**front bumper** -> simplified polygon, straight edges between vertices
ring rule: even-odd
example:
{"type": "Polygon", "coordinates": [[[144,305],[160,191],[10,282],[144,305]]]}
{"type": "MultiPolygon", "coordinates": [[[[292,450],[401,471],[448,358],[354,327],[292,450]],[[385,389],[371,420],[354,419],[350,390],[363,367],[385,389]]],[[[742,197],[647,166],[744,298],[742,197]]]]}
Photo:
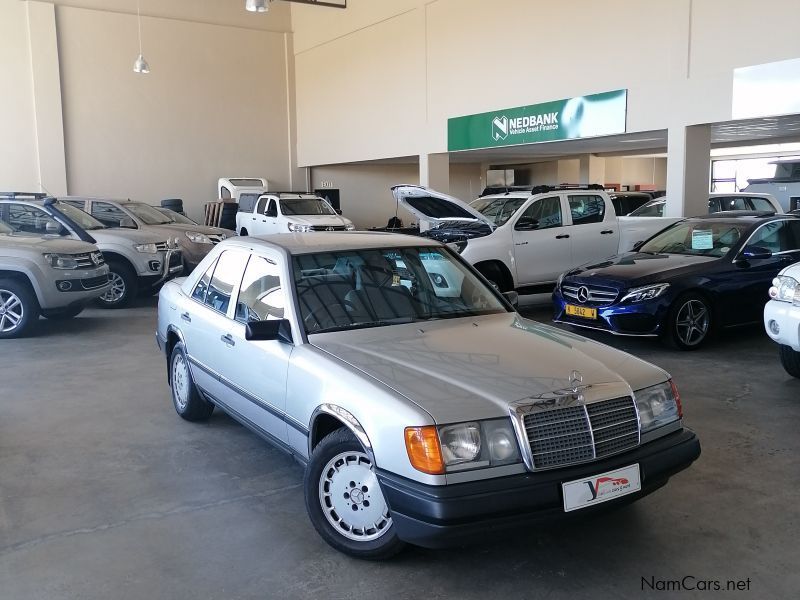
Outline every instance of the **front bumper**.
{"type": "Polygon", "coordinates": [[[43,284],[42,297],[38,299],[43,313],[52,312],[87,304],[94,300],[107,291],[110,285],[108,277],[109,270],[108,266],[104,265],[95,269],[87,270],[81,269],[57,271],[51,270],[47,273],[46,284],[43,284]],[[57,278],[52,279],[55,273],[57,278]]]}
{"type": "Polygon", "coordinates": [[[184,269],[183,258],[182,254],[180,250],[167,250],[163,255],[156,260],[161,263],[159,267],[159,271],[155,273],[139,274],[139,282],[141,287],[155,287],[182,274],[184,269]]]}
{"type": "Polygon", "coordinates": [[[617,335],[653,337],[659,335],[662,331],[669,312],[671,297],[666,294],[653,300],[628,304],[617,303],[604,306],[592,304],[579,304],[572,300],[566,299],[557,287],[552,296],[554,308],[554,321],[580,327],[604,331],[617,335]],[[597,309],[597,319],[591,319],[568,315],[565,308],[568,304],[597,309]]]}
{"type": "Polygon", "coordinates": [[[770,338],[778,344],[789,346],[795,351],[800,352],[800,306],[795,306],[791,303],[773,300],[770,300],[766,305],[764,311],[764,321],[765,329],[770,338]],[[770,326],[771,321],[780,329],[777,334],[773,332],[770,326]]]}
{"type": "Polygon", "coordinates": [[[439,548],[486,538],[521,526],[589,515],[637,500],[664,485],[670,476],[688,467],[700,454],[700,444],[692,430],[684,428],[676,432],[650,442],[631,451],[596,462],[540,472],[443,486],[426,485],[380,471],[378,475],[399,538],[410,543],[426,547],[439,548]],[[590,477],[636,463],[640,466],[642,490],[638,492],[583,509],[566,513],[563,508],[562,483],[590,477]]]}

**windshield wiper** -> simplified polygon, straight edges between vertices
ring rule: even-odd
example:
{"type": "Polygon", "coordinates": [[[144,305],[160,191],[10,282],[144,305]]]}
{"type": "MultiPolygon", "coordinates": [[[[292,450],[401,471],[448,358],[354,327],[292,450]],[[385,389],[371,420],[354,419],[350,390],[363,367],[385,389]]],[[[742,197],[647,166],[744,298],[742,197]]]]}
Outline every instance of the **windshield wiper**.
{"type": "Polygon", "coordinates": [[[360,322],[341,325],[337,325],[320,329],[310,332],[311,334],[318,333],[324,333],[344,330],[365,328],[395,324],[387,321],[374,321],[372,322],[360,322]]]}

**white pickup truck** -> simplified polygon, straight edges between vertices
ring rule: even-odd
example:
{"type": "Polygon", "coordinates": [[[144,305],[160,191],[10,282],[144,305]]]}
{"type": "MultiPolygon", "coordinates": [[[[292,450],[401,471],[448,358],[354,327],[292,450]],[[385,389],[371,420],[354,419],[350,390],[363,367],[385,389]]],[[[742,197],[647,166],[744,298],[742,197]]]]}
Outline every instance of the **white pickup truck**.
{"type": "Polygon", "coordinates": [[[481,197],[470,204],[418,185],[401,185],[391,188],[395,198],[420,219],[420,229],[424,235],[455,246],[461,255],[502,291],[524,288],[552,288],[560,274],[579,265],[631,250],[635,243],[646,239],[664,227],[657,218],[650,224],[637,224],[636,239],[632,239],[616,215],[610,197],[598,186],[539,186],[527,191],[513,191],[481,197]]]}
{"type": "Polygon", "coordinates": [[[343,217],[324,199],[313,194],[299,192],[273,192],[261,195],[257,198],[239,197],[239,208],[236,218],[236,230],[239,235],[256,235],[280,233],[320,231],[343,231],[356,229],[351,221],[343,217]]]}

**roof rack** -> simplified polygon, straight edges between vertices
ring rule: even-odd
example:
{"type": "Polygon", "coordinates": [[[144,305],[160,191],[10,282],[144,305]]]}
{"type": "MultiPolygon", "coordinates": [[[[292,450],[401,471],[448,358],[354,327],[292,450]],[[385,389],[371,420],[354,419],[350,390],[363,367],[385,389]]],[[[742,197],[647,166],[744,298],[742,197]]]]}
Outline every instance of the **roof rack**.
{"type": "Polygon", "coordinates": [[[606,189],[603,185],[597,184],[573,184],[563,183],[555,186],[547,185],[540,185],[532,186],[528,185],[522,186],[487,186],[480,195],[482,196],[515,192],[528,192],[532,194],[537,194],[568,190],[596,190],[603,191],[606,189]]]}
{"type": "Polygon", "coordinates": [[[48,196],[48,194],[41,192],[29,192],[12,191],[8,192],[0,192],[0,199],[32,198],[39,200],[44,198],[48,196]]]}

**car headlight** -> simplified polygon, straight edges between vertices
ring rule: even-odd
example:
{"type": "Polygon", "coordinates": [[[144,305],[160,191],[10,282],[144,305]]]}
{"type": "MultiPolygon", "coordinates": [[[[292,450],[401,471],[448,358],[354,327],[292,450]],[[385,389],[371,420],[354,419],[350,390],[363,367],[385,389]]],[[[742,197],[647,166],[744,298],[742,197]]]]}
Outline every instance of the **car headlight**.
{"type": "Polygon", "coordinates": [[[772,281],[772,286],[769,290],[769,296],[774,300],[785,302],[790,302],[800,307],[800,283],[792,277],[779,275],[772,281]]]}
{"type": "Polygon", "coordinates": [[[660,284],[655,284],[632,289],[622,298],[621,302],[629,301],[630,302],[640,302],[654,299],[660,296],[670,287],[670,283],[664,283],[660,284]]]}
{"type": "Polygon", "coordinates": [[[58,269],[69,270],[78,268],[77,260],[72,255],[66,254],[48,253],[44,255],[45,260],[49,263],[51,267],[58,269]]]}
{"type": "Polygon", "coordinates": [[[307,232],[311,231],[311,225],[305,224],[291,223],[291,222],[287,224],[289,231],[294,232],[307,232]]]}
{"type": "Polygon", "coordinates": [[[439,426],[413,427],[406,428],[405,433],[407,450],[412,466],[418,470],[433,474],[504,465],[520,462],[521,458],[517,441],[510,418],[492,419],[439,426]]]}
{"type": "Polygon", "coordinates": [[[205,234],[199,232],[189,231],[185,233],[186,236],[191,242],[199,244],[212,244],[211,239],[205,234]]]}
{"type": "Polygon", "coordinates": [[[145,244],[141,244],[135,245],[136,252],[154,254],[158,252],[158,248],[156,243],[149,243],[145,244]]]}
{"type": "Polygon", "coordinates": [[[673,381],[669,381],[637,391],[634,394],[640,421],[640,431],[644,433],[678,420],[682,418],[682,408],[679,393],[673,381]]]}

